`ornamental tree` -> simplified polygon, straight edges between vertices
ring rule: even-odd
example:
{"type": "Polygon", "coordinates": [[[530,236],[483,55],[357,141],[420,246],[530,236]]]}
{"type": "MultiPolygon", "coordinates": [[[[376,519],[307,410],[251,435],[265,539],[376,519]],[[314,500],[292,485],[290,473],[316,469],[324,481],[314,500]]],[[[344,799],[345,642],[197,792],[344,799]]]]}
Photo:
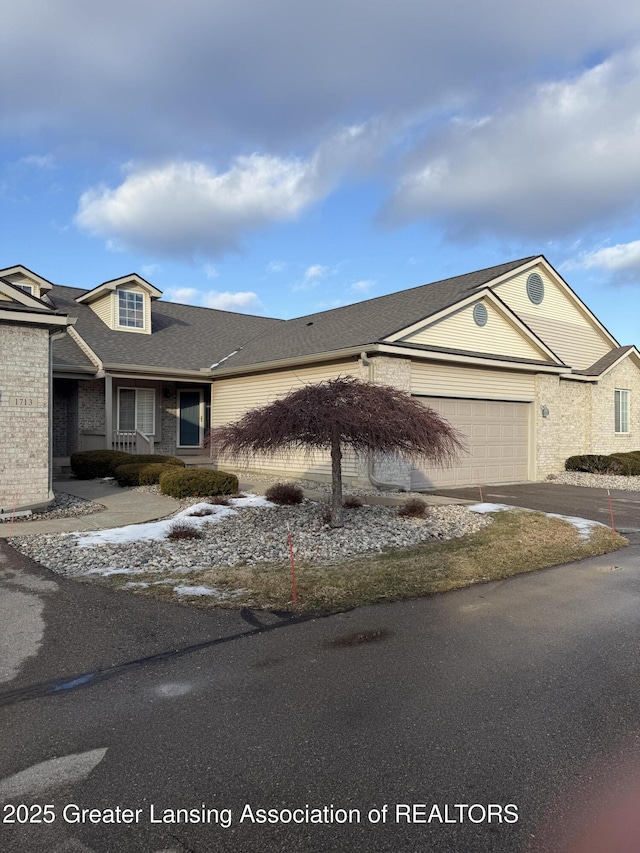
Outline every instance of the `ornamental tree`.
{"type": "Polygon", "coordinates": [[[357,456],[371,459],[388,455],[395,455],[413,461],[426,458],[435,465],[450,465],[463,447],[459,433],[437,413],[397,388],[366,382],[348,375],[317,384],[309,384],[266,406],[249,411],[236,422],[216,429],[210,438],[218,453],[247,461],[255,454],[272,455],[303,450],[309,454],[317,450],[330,450],[332,466],[332,527],[343,526],[342,458],[345,451],[353,451],[357,456]]]}

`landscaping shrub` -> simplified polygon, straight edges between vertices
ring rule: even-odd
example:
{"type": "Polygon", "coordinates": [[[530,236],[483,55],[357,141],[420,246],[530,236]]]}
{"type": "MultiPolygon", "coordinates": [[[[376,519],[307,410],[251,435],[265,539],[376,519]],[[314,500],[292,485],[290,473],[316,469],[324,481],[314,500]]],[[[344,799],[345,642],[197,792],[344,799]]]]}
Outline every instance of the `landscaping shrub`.
{"type": "Polygon", "coordinates": [[[139,479],[139,485],[154,485],[159,483],[160,475],[165,471],[178,468],[181,470],[183,469],[173,463],[156,462],[150,464],[142,463],[144,467],[141,469],[139,479]]]}
{"type": "Polygon", "coordinates": [[[212,495],[233,494],[238,491],[238,480],[235,475],[222,471],[217,471],[201,468],[166,470],[160,476],[161,493],[178,498],[194,496],[200,496],[204,497],[212,495]]]}
{"type": "Polygon", "coordinates": [[[585,454],[569,457],[565,463],[565,470],[602,474],[617,474],[622,473],[623,467],[619,461],[611,456],[599,454],[585,454]]]}
{"type": "Polygon", "coordinates": [[[640,476],[640,459],[635,452],[630,452],[628,453],[618,453],[610,455],[610,459],[619,463],[622,469],[620,473],[627,476],[640,476]]]}
{"type": "Polygon", "coordinates": [[[283,505],[294,505],[302,503],[304,498],[302,489],[298,486],[292,483],[277,483],[265,490],[265,498],[272,503],[283,505]]]}
{"type": "Polygon", "coordinates": [[[124,451],[105,450],[81,451],[73,453],[70,458],[70,464],[73,474],[79,479],[90,479],[112,476],[111,466],[113,462],[119,465],[133,459],[132,455],[124,451]]]}
{"type": "Polygon", "coordinates": [[[230,502],[228,498],[224,496],[214,496],[207,499],[207,503],[208,502],[214,505],[229,506],[230,502]]]}
{"type": "Polygon", "coordinates": [[[114,471],[114,476],[119,486],[123,487],[128,486],[138,486],[140,483],[140,475],[144,468],[147,467],[147,463],[133,462],[129,462],[123,465],[119,465],[114,471]]]}
{"type": "MultiPolygon", "coordinates": [[[[185,464],[184,460],[174,456],[157,454],[127,454],[127,456],[131,462],[151,464],[170,464],[184,468],[185,464]]],[[[115,468],[122,464],[116,460],[111,466],[111,473],[115,476],[115,468]]]]}
{"type": "Polygon", "coordinates": [[[411,498],[398,508],[398,514],[402,517],[419,518],[423,518],[427,515],[428,507],[425,502],[418,498],[411,498]]]}
{"type": "Polygon", "coordinates": [[[343,501],[343,507],[349,509],[354,509],[361,508],[363,504],[359,498],[355,496],[346,496],[343,501]]]}
{"type": "Polygon", "coordinates": [[[166,537],[171,541],[199,539],[203,538],[203,534],[201,530],[188,522],[182,520],[178,520],[171,525],[167,532],[166,537]]]}

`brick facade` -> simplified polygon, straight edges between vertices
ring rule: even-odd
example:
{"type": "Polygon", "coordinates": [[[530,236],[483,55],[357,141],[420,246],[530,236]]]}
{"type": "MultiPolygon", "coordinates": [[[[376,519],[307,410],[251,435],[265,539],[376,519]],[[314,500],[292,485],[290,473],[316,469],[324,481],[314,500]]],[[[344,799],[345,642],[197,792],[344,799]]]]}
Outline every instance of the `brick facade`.
{"type": "Polygon", "coordinates": [[[542,480],[546,475],[564,470],[564,462],[569,456],[588,453],[600,453],[604,454],[640,449],[640,368],[628,357],[597,382],[586,382],[560,379],[556,377],[541,374],[536,377],[536,477],[542,480]],[[614,428],[614,393],[616,389],[630,390],[630,433],[616,436],[614,428]],[[541,412],[543,405],[549,409],[549,417],[543,418],[541,412]]]}
{"type": "Polygon", "coordinates": [[[51,497],[49,490],[49,334],[47,328],[1,323],[0,328],[0,363],[2,367],[0,378],[0,510],[11,511],[16,506],[21,508],[46,504],[51,497]]]}

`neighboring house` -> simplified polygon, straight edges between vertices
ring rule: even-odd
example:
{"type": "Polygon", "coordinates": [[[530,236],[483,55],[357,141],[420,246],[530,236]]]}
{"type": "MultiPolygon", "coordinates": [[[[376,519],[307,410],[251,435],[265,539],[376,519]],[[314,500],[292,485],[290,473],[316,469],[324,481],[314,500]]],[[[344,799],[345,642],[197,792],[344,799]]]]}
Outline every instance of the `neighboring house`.
{"type": "MultiPolygon", "coordinates": [[[[545,259],[540,255],[293,320],[284,321],[163,302],[157,289],[134,273],[86,291],[53,285],[21,266],[0,271],[4,297],[17,302],[16,286],[32,289],[31,297],[44,305],[48,316],[77,318],[65,337],[53,342],[53,465],[64,465],[74,450],[108,447],[144,452],[201,455],[205,430],[239,418],[243,413],[305,384],[347,374],[402,388],[441,413],[466,436],[468,451],[453,468],[439,469],[387,459],[370,466],[352,457],[344,461],[345,480],[426,489],[436,486],[532,480],[561,469],[566,456],[579,453],[640,449],[640,354],[634,346],[621,347],[545,259]]],[[[294,454],[253,461],[252,470],[295,476],[329,477],[328,458],[294,454]]],[[[14,325],[1,320],[0,335],[14,325]]],[[[226,464],[214,456],[211,464],[226,464]]]]}

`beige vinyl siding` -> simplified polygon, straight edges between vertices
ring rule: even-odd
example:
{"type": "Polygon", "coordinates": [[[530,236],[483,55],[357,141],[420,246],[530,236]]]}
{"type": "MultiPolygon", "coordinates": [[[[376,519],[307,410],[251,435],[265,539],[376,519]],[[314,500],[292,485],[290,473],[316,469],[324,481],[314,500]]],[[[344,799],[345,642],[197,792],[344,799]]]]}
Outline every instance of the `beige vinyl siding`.
{"type": "Polygon", "coordinates": [[[39,286],[37,282],[21,273],[15,273],[4,277],[7,281],[16,286],[29,285],[31,288],[31,292],[33,296],[40,298],[41,295],[39,286]]]}
{"type": "Polygon", "coordinates": [[[548,360],[549,356],[532,343],[505,317],[486,300],[480,300],[487,310],[487,324],[479,327],[474,320],[473,313],[475,304],[467,306],[451,315],[406,337],[402,341],[427,345],[447,347],[491,354],[500,354],[536,360],[548,360]]]}
{"type": "Polygon", "coordinates": [[[567,364],[576,369],[588,368],[614,347],[596,326],[576,304],[568,293],[550,277],[542,266],[536,266],[497,286],[495,292],[518,316],[525,324],[567,364]],[[527,296],[526,283],[528,276],[535,270],[544,281],[544,299],[540,305],[534,305],[527,296]]]}
{"type": "Polygon", "coordinates": [[[91,309],[109,328],[114,329],[114,312],[113,308],[114,300],[112,292],[108,292],[90,304],[91,309]]]}
{"type": "Polygon", "coordinates": [[[413,361],[411,365],[411,394],[427,395],[438,397],[460,397],[472,399],[499,400],[533,400],[535,396],[534,374],[520,373],[516,371],[479,368],[413,361]]]}
{"type": "MultiPolygon", "coordinates": [[[[359,362],[355,359],[316,366],[277,371],[272,373],[225,379],[213,382],[211,416],[211,425],[215,427],[237,420],[249,410],[265,405],[304,385],[317,383],[343,375],[359,375],[359,362]]],[[[283,454],[273,457],[256,457],[255,462],[247,466],[251,470],[291,476],[307,474],[317,476],[330,477],[331,467],[329,453],[315,453],[309,457],[299,451],[291,454],[283,454]]],[[[355,456],[345,456],[342,467],[344,477],[353,477],[357,475],[355,456]]],[[[221,459],[218,464],[224,465],[226,461],[221,459]]]]}

